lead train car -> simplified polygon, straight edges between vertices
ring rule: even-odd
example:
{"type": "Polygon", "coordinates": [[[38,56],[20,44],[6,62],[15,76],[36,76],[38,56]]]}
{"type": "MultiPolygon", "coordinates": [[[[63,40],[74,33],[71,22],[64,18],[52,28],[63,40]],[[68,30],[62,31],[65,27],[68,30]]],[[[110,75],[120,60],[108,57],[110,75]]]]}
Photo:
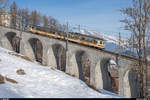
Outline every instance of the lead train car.
{"type": "Polygon", "coordinates": [[[105,48],[105,40],[101,38],[98,38],[93,36],[85,35],[77,33],[69,32],[69,35],[68,40],[74,42],[79,43],[77,44],[81,44],[92,47],[103,49],[105,48]]]}

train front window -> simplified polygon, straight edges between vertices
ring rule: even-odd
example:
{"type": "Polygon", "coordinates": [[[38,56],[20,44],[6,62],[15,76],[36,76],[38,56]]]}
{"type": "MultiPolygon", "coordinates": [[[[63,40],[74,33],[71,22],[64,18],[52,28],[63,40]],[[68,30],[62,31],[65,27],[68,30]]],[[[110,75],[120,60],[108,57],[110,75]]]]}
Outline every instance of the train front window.
{"type": "Polygon", "coordinates": [[[100,43],[101,44],[103,44],[101,40],[100,43]]]}
{"type": "Polygon", "coordinates": [[[84,39],[87,41],[89,41],[89,39],[87,38],[84,39]]]}
{"type": "Polygon", "coordinates": [[[82,36],[82,40],[85,40],[84,36],[83,38],[82,36]]]}
{"type": "Polygon", "coordinates": [[[104,40],[103,43],[104,44],[105,44],[104,40]]]}

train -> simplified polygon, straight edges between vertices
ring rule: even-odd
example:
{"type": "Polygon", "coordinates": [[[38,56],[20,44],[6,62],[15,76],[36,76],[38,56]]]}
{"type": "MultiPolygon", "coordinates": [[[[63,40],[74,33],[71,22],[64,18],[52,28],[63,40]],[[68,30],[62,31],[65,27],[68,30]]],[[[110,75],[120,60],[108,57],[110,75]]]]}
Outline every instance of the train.
{"type": "Polygon", "coordinates": [[[67,41],[83,45],[90,47],[92,47],[100,49],[105,49],[105,40],[102,38],[95,37],[93,36],[85,35],[75,32],[68,32],[68,33],[60,31],[54,32],[55,31],[50,31],[50,30],[49,28],[45,28],[40,26],[29,26],[28,29],[28,31],[36,34],[49,36],[50,37],[59,39],[64,40],[69,40],[67,41]]]}

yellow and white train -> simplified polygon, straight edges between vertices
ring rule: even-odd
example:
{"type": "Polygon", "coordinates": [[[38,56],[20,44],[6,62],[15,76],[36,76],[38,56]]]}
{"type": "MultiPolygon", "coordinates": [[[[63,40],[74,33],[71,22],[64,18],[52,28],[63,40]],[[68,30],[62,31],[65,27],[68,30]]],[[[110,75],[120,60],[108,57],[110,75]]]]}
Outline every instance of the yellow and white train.
{"type": "Polygon", "coordinates": [[[65,40],[68,40],[70,42],[77,43],[83,45],[92,47],[102,49],[106,48],[105,47],[105,41],[104,39],[90,36],[77,33],[71,32],[70,31],[67,38],[67,34],[63,32],[50,32],[48,28],[44,28],[39,26],[29,26],[28,31],[36,34],[48,36],[54,38],[65,40]]]}

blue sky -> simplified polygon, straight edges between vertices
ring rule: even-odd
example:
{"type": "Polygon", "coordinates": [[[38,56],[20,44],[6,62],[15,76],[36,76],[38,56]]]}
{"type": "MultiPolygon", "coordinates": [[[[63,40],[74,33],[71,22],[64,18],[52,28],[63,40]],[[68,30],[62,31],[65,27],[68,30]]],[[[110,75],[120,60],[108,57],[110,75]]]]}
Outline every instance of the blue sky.
{"type": "Polygon", "coordinates": [[[117,35],[119,31],[120,32],[121,32],[123,37],[125,37],[129,36],[129,32],[128,31],[124,31],[121,27],[123,27],[123,24],[118,21],[122,19],[123,19],[123,15],[121,14],[119,10],[122,8],[124,8],[130,6],[132,0],[15,0],[19,6],[19,7],[32,9],[30,10],[36,9],[43,14],[51,16],[57,19],[60,23],[64,24],[68,21],[71,26],[76,27],[78,26],[76,25],[81,25],[81,29],[95,30],[99,32],[102,32],[108,34],[117,35]]]}

